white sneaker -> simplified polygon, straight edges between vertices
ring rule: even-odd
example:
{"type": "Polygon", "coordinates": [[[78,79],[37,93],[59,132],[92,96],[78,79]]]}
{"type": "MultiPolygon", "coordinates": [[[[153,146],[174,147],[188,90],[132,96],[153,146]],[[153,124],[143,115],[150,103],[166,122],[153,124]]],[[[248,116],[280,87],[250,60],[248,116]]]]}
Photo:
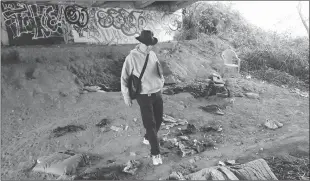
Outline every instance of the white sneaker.
{"type": "Polygon", "coordinates": [[[153,166],[154,165],[156,165],[163,164],[162,159],[160,154],[158,155],[152,155],[153,166]]]}
{"type": "Polygon", "coordinates": [[[143,140],[143,144],[148,145],[150,144],[148,140],[144,138],[143,140]]]}

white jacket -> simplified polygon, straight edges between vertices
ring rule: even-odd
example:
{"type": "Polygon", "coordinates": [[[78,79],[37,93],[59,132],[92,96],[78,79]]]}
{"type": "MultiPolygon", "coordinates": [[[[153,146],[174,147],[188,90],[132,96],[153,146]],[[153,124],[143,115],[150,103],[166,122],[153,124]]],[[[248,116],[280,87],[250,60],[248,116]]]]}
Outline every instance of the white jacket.
{"type": "MultiPolygon", "coordinates": [[[[128,79],[131,74],[135,75],[135,76],[139,77],[142,71],[146,58],[147,54],[143,53],[136,48],[139,46],[136,46],[135,49],[131,50],[129,54],[126,58],[122,68],[121,79],[121,91],[124,98],[125,99],[129,99],[129,93],[127,85],[128,79]]],[[[164,77],[162,76],[160,77],[158,73],[157,66],[157,61],[159,64],[159,61],[156,55],[153,51],[150,51],[147,65],[145,71],[141,80],[141,93],[139,94],[148,94],[155,93],[159,91],[163,88],[164,84],[164,77]]]]}

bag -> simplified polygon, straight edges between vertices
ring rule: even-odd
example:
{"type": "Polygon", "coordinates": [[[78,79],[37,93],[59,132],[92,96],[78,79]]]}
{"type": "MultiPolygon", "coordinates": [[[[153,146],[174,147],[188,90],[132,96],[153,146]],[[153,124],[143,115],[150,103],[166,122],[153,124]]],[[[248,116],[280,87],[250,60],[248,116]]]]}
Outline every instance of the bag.
{"type": "Polygon", "coordinates": [[[139,78],[136,76],[132,74],[129,77],[128,81],[128,85],[129,95],[132,100],[136,99],[137,95],[140,94],[141,90],[141,80],[143,75],[146,68],[147,62],[148,62],[149,54],[147,54],[146,60],[143,67],[142,71],[139,77],[139,78]]]}

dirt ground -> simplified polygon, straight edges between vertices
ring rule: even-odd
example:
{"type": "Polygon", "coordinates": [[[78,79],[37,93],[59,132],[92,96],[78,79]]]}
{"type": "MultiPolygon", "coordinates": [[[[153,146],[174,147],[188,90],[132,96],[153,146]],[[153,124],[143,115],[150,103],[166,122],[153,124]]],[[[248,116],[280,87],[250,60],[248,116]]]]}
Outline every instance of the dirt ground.
{"type": "MultiPolygon", "coordinates": [[[[82,94],[81,89],[87,80],[97,82],[89,77],[94,70],[88,67],[96,67],[100,62],[91,63],[99,57],[85,58],[95,54],[105,57],[100,53],[100,48],[86,50],[89,55],[82,55],[80,50],[72,48],[72,52],[67,53],[61,49],[57,50],[52,49],[43,57],[44,51],[37,52],[37,56],[42,58],[37,59],[25,49],[21,50],[19,55],[20,62],[1,66],[1,157],[1,179],[56,179],[56,176],[34,172],[30,170],[33,164],[33,160],[60,151],[69,150],[90,155],[94,158],[89,166],[87,172],[97,174],[90,174],[89,179],[126,179],[149,180],[165,179],[174,171],[179,171],[185,175],[216,164],[227,159],[234,159],[238,162],[243,163],[259,158],[272,158],[295,159],[309,156],[309,99],[300,96],[287,89],[268,84],[258,80],[247,80],[241,77],[229,79],[229,86],[233,92],[254,92],[260,95],[260,99],[252,99],[245,97],[234,97],[235,101],[229,104],[229,99],[212,97],[208,99],[202,98],[194,98],[190,93],[181,93],[173,95],[163,95],[164,103],[164,113],[175,118],[185,119],[191,124],[198,128],[204,125],[221,124],[223,129],[221,132],[209,132],[196,139],[213,139],[215,148],[190,156],[182,157],[178,154],[162,147],[164,165],[152,166],[149,156],[149,146],[141,144],[144,131],[138,106],[136,102],[130,108],[125,106],[120,92],[91,92],[82,94]],[[60,126],[65,126],[70,124],[82,125],[86,129],[73,133],[69,133],[56,138],[50,137],[52,130],[60,126]],[[130,160],[139,160],[142,164],[135,175],[129,175],[121,172],[120,165],[124,164],[130,160]],[[216,115],[202,111],[199,107],[210,104],[227,105],[223,116],[216,115]],[[95,125],[105,118],[111,122],[106,126],[128,126],[128,130],[114,131],[103,131],[95,125]],[[273,119],[283,123],[284,127],[274,130],[268,130],[260,125],[268,119],[273,119]],[[67,65],[60,61],[52,62],[54,56],[57,60],[63,57],[76,66],[77,72],[90,72],[90,74],[72,74],[67,65]],[[76,56],[76,60],[70,59],[66,54],[76,56]],[[62,51],[63,55],[54,53],[58,51],[62,51]]],[[[165,64],[164,70],[166,75],[174,74],[179,81],[186,81],[190,79],[204,78],[218,67],[218,56],[209,54],[214,50],[197,48],[197,44],[189,41],[180,45],[163,45],[157,50],[160,58],[165,64]]],[[[163,138],[168,131],[162,128],[159,133],[159,137],[163,138]]],[[[174,138],[176,127],[171,129],[168,138],[174,138]]],[[[110,53],[113,49],[111,60],[118,52],[112,48],[105,51],[110,53]]],[[[117,80],[111,76],[110,81],[117,80]]],[[[193,139],[193,135],[188,136],[193,139]]]]}
{"type": "MultiPolygon", "coordinates": [[[[264,84],[267,91],[261,94],[261,100],[249,99],[245,97],[235,98],[235,103],[225,108],[225,115],[219,116],[201,111],[198,106],[210,104],[209,100],[195,99],[188,93],[182,93],[170,96],[164,94],[164,101],[165,113],[178,118],[183,118],[198,127],[215,121],[223,126],[223,130],[219,143],[216,143],[217,150],[209,150],[199,154],[182,158],[175,154],[168,154],[163,157],[164,164],[160,166],[152,166],[150,158],[145,158],[149,153],[149,147],[141,143],[144,132],[137,103],[131,108],[125,106],[119,92],[103,93],[89,93],[81,95],[76,104],[66,107],[62,110],[57,109],[37,114],[8,108],[2,103],[2,163],[2,179],[45,179],[54,178],[50,175],[40,174],[32,172],[24,172],[25,168],[31,167],[32,160],[52,153],[57,151],[69,149],[97,156],[101,158],[94,162],[92,168],[102,169],[102,176],[115,171],[120,179],[156,179],[165,178],[173,171],[180,171],[184,173],[189,173],[216,164],[219,160],[236,159],[240,162],[250,161],[257,157],[278,156],[288,156],[309,155],[309,104],[308,99],[302,98],[284,89],[264,84]],[[81,124],[86,126],[86,130],[51,139],[49,137],[50,131],[58,126],[64,126],[70,124],[81,124]],[[131,176],[119,173],[116,166],[125,163],[130,159],[140,160],[143,164],[135,176],[131,176]],[[115,126],[128,125],[128,130],[119,132],[111,131],[103,133],[94,125],[104,118],[111,120],[110,124],[115,126]],[[283,127],[276,130],[267,130],[258,125],[267,119],[274,119],[284,123],[283,127]],[[188,161],[195,156],[200,156],[199,160],[194,163],[188,161]],[[137,156],[130,156],[130,152],[135,152],[137,156]],[[109,164],[108,160],[116,160],[109,164]],[[134,118],[138,119],[135,123],[134,118]]],[[[158,136],[162,137],[166,130],[161,130],[158,136]]]]}

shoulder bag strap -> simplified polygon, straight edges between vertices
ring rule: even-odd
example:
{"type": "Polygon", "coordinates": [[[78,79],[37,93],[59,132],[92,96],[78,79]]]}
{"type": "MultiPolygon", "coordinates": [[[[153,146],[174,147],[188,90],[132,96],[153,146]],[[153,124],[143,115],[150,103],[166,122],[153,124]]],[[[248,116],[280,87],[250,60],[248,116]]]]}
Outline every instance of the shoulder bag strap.
{"type": "Polygon", "coordinates": [[[145,71],[147,63],[148,63],[149,54],[147,54],[145,63],[144,64],[142,71],[139,77],[139,82],[140,82],[145,71]]]}

